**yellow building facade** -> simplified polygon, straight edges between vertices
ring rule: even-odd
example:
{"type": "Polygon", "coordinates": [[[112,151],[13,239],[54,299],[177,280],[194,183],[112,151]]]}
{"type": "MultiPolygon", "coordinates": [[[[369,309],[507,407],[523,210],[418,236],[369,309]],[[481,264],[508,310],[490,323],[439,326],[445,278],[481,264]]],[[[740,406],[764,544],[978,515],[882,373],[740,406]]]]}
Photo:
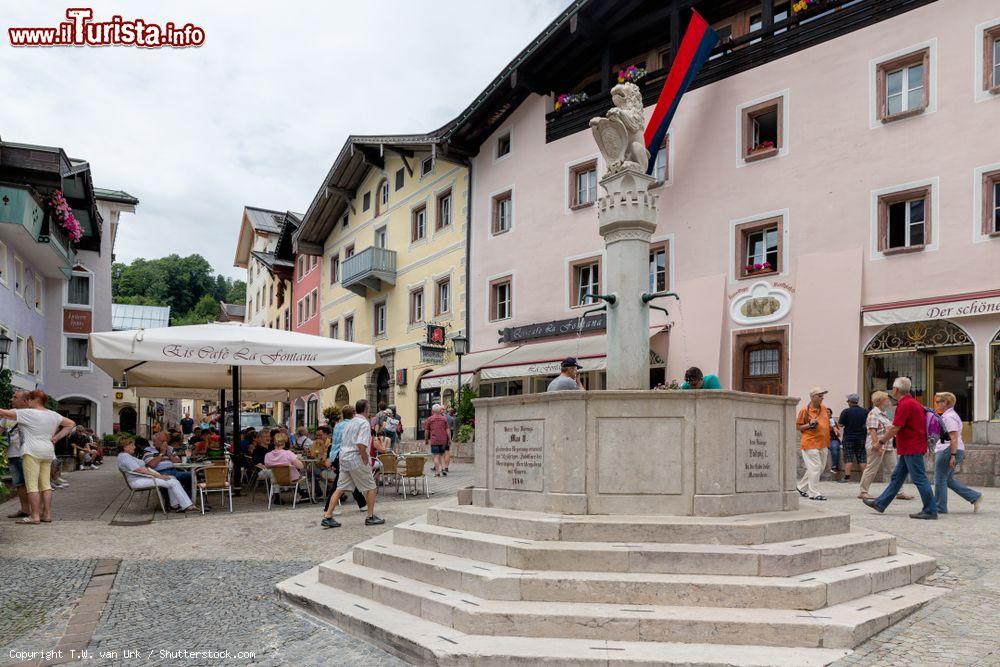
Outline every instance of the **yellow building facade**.
{"type": "Polygon", "coordinates": [[[322,406],[341,406],[366,397],[374,405],[394,405],[404,424],[404,439],[423,438],[421,425],[434,403],[450,399],[450,389],[421,386],[421,378],[454,358],[449,339],[465,330],[467,232],[470,176],[462,158],[443,156],[427,137],[351,137],[304,217],[296,239],[297,252],[322,252],[321,335],[375,345],[379,366],[374,370],[323,393],[322,406]]]}

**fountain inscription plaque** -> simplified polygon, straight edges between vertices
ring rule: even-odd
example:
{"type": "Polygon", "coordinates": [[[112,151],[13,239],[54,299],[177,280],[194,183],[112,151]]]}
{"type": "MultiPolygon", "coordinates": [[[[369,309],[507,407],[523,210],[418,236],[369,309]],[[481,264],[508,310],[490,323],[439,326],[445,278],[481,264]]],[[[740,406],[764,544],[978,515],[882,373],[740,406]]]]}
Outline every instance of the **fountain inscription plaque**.
{"type": "Polygon", "coordinates": [[[780,487],[779,472],[779,423],[775,421],[754,419],[736,418],[736,492],[778,491],[780,487]]]}
{"type": "Polygon", "coordinates": [[[544,419],[500,421],[494,422],[494,453],[493,470],[494,488],[501,489],[539,492],[543,490],[544,432],[544,419]]]}

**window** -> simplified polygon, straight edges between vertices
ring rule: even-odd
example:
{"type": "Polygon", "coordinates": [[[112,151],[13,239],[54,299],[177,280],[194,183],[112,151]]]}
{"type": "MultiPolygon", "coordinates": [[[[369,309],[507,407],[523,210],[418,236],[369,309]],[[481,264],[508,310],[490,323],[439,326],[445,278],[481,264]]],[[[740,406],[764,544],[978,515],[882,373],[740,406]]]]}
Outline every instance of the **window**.
{"type": "Polygon", "coordinates": [[[298,311],[297,312],[297,321],[300,326],[303,323],[305,319],[304,315],[305,309],[304,299],[298,301],[297,307],[298,311]]]}
{"type": "Polygon", "coordinates": [[[349,214],[345,213],[342,218],[341,223],[341,227],[345,229],[348,227],[349,223],[349,214]]]}
{"type": "Polygon", "coordinates": [[[664,140],[654,159],[654,169],[652,174],[655,178],[657,184],[661,184],[665,182],[669,179],[669,141],[670,137],[668,133],[664,138],[664,140]]]}
{"type": "Polygon", "coordinates": [[[451,189],[437,196],[437,209],[436,230],[440,230],[451,225],[452,221],[452,196],[451,189]]]}
{"type": "Polygon", "coordinates": [[[511,151],[511,135],[510,131],[508,131],[498,137],[496,141],[496,145],[495,158],[497,159],[507,156],[511,151]]]}
{"type": "Polygon", "coordinates": [[[587,295],[600,293],[600,258],[583,260],[571,265],[572,292],[570,306],[575,307],[591,304],[597,301],[587,295]]]}
{"type": "Polygon", "coordinates": [[[91,279],[89,274],[74,273],[67,282],[67,304],[78,306],[91,306],[91,279]]]}
{"type": "Polygon", "coordinates": [[[496,321],[508,319],[512,316],[512,284],[510,276],[496,280],[490,282],[490,321],[496,321]]]}
{"type": "Polygon", "coordinates": [[[386,334],[387,305],[385,301],[376,303],[373,308],[373,336],[381,336],[386,334]]]}
{"type": "Polygon", "coordinates": [[[493,197],[492,234],[496,235],[504,233],[510,230],[513,222],[512,217],[513,212],[512,201],[512,192],[508,191],[493,197]]]}
{"type": "Polygon", "coordinates": [[[369,191],[363,194],[362,207],[363,211],[368,211],[371,206],[371,192],[369,191]]]}
{"type": "Polygon", "coordinates": [[[8,257],[7,246],[4,242],[0,241],[0,284],[8,287],[8,257]]]}
{"type": "Polygon", "coordinates": [[[43,349],[36,346],[34,350],[34,373],[40,383],[43,381],[43,368],[44,370],[43,361],[44,363],[43,349]]]}
{"type": "Polygon", "coordinates": [[[387,248],[387,226],[383,226],[375,230],[374,244],[377,248],[381,248],[383,249],[387,248]]]}
{"type": "Polygon", "coordinates": [[[24,297],[26,288],[25,282],[23,261],[19,257],[15,256],[14,259],[14,290],[17,295],[24,297]]]}
{"type": "Polygon", "coordinates": [[[736,249],[737,247],[735,275],[738,279],[752,278],[782,272],[783,222],[781,218],[770,218],[741,224],[736,227],[736,249]]]}
{"type": "Polygon", "coordinates": [[[742,121],[743,151],[742,156],[745,161],[754,161],[777,155],[782,147],[783,135],[783,97],[770,100],[742,108],[742,121]]]}
{"type": "Polygon", "coordinates": [[[378,187],[378,198],[375,215],[378,216],[386,212],[389,201],[389,185],[387,180],[383,178],[378,187]]]}
{"type": "Polygon", "coordinates": [[[330,257],[330,284],[333,285],[339,280],[340,260],[338,255],[334,255],[330,257]]]}
{"type": "Polygon", "coordinates": [[[305,273],[305,257],[303,256],[298,257],[296,262],[297,278],[300,282],[305,273]]]}
{"type": "Polygon", "coordinates": [[[434,165],[433,157],[428,156],[421,163],[421,177],[425,176],[430,173],[433,169],[433,163],[434,165]]]}
{"type": "Polygon", "coordinates": [[[918,250],[930,243],[930,203],[931,190],[929,186],[883,195],[878,198],[878,251],[888,254],[918,250]]]}
{"type": "Polygon", "coordinates": [[[401,168],[396,171],[395,176],[395,190],[399,190],[403,188],[404,184],[405,172],[405,168],[401,168]]]}
{"type": "Polygon", "coordinates": [[[649,288],[650,292],[659,292],[666,291],[669,287],[669,271],[668,273],[669,248],[667,242],[651,245],[649,259],[649,288]]]}
{"type": "Polygon", "coordinates": [[[984,67],[985,89],[994,94],[1000,94],[1000,24],[985,31],[985,37],[984,52],[985,60],[984,67]]]}
{"type": "Polygon", "coordinates": [[[878,96],[878,119],[883,122],[888,122],[920,113],[927,107],[929,98],[929,64],[930,50],[926,48],[913,53],[878,65],[877,74],[878,96]]]}
{"type": "Polygon", "coordinates": [[[423,287],[410,292],[410,324],[418,323],[424,321],[424,292],[423,287]]]}
{"type": "Polygon", "coordinates": [[[411,243],[425,238],[426,234],[426,206],[420,206],[412,211],[411,216],[411,243]]]}
{"type": "Polygon", "coordinates": [[[339,323],[334,322],[329,324],[329,337],[332,339],[339,339],[339,323]]]}
{"type": "Polygon", "coordinates": [[[41,276],[35,274],[34,281],[34,307],[38,312],[42,312],[43,308],[44,280],[41,276]]]}
{"type": "Polygon", "coordinates": [[[354,316],[348,316],[344,318],[344,340],[352,343],[355,339],[354,326],[354,316]]]}
{"type": "Polygon", "coordinates": [[[573,167],[570,171],[571,195],[570,208],[580,208],[593,204],[597,198],[597,170],[596,159],[573,167]]]}
{"type": "Polygon", "coordinates": [[[354,244],[345,247],[344,254],[345,259],[352,257],[355,253],[355,248],[354,244]]]}
{"type": "Polygon", "coordinates": [[[773,346],[749,349],[747,358],[748,370],[748,375],[752,377],[769,376],[780,375],[780,348],[773,346]]]}
{"type": "Polygon", "coordinates": [[[65,346],[65,366],[69,368],[85,368],[89,369],[89,363],[87,357],[87,337],[64,336],[65,346]]]}
{"type": "Polygon", "coordinates": [[[16,343],[14,365],[14,370],[21,374],[26,374],[28,370],[27,359],[27,350],[26,341],[22,336],[18,335],[16,338],[16,343]]]}
{"type": "Polygon", "coordinates": [[[439,280],[436,284],[436,291],[435,314],[436,316],[451,312],[450,311],[450,279],[439,280]]]}
{"type": "Polygon", "coordinates": [[[983,174],[983,218],[982,231],[984,235],[1000,235],[1000,170],[983,174]]]}
{"type": "Polygon", "coordinates": [[[311,309],[309,317],[312,317],[316,315],[318,311],[318,290],[314,289],[311,293],[311,299],[310,303],[311,305],[311,309]]]}
{"type": "Polygon", "coordinates": [[[290,323],[291,316],[290,307],[284,309],[283,317],[284,317],[285,330],[291,330],[291,321],[290,323]]]}

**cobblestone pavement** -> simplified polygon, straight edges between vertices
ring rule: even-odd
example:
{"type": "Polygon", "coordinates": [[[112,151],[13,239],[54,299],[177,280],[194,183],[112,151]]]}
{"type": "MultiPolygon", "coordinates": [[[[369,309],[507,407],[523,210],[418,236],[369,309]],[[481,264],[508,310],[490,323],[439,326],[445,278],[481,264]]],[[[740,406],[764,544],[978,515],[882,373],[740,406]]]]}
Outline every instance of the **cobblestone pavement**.
{"type": "MultiPolygon", "coordinates": [[[[279,603],[272,590],[275,583],[337,555],[381,530],[363,527],[363,514],[345,506],[340,530],[317,529],[321,509],[318,505],[284,506],[271,511],[213,512],[205,516],[150,517],[137,500],[134,515],[147,521],[137,526],[109,525],[124,499],[115,488],[98,488],[100,484],[119,485],[116,472],[103,470],[71,473],[72,493],[57,492],[55,524],[23,528],[0,522],[0,664],[19,664],[10,658],[10,650],[51,650],[64,632],[71,610],[89,580],[96,558],[119,558],[123,561],[89,645],[94,665],[172,664],[177,665],[253,664],[258,665],[400,665],[395,657],[279,603]],[[231,651],[230,659],[183,659],[160,651],[231,651]],[[124,649],[140,650],[142,659],[125,659],[124,649]],[[118,651],[117,658],[99,657],[99,651],[118,651]],[[239,651],[253,652],[254,658],[237,658],[239,651]]],[[[856,486],[823,482],[827,510],[851,512],[855,524],[897,534],[899,546],[938,557],[940,567],[929,583],[950,588],[951,592],[859,647],[837,665],[1000,665],[1000,554],[995,547],[1000,536],[1000,490],[987,488],[983,513],[976,515],[957,497],[950,498],[952,513],[936,522],[910,520],[906,514],[917,509],[916,501],[898,501],[883,515],[876,514],[855,500],[856,486]]],[[[396,499],[392,491],[379,501],[378,512],[390,526],[418,515],[471,482],[471,466],[453,466],[453,476],[433,480],[436,493],[430,498],[396,499]]],[[[5,514],[14,508],[9,503],[0,507],[5,514]]]]}

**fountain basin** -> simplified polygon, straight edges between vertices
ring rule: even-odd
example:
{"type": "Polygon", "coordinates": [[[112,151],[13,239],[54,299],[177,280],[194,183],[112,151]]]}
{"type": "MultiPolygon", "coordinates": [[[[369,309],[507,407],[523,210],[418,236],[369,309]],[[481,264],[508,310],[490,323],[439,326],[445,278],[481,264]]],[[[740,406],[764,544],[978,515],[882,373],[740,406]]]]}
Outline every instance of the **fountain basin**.
{"type": "Polygon", "coordinates": [[[476,400],[476,471],[473,505],[564,514],[625,514],[699,516],[722,516],[798,509],[799,496],[795,488],[798,440],[794,425],[796,398],[717,390],[679,391],[606,390],[602,391],[569,391],[476,400]]]}

